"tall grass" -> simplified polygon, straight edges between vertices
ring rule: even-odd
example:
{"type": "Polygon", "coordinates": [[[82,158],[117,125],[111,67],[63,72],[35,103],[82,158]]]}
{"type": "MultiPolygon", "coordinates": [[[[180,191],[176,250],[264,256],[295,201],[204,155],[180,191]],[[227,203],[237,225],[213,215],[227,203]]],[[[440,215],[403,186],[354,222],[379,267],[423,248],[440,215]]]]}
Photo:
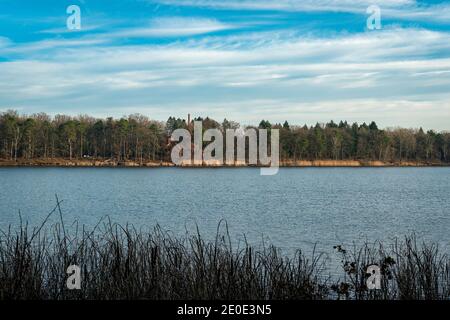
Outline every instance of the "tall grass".
{"type": "MultiPolygon", "coordinates": [[[[46,219],[40,227],[32,229],[26,224],[22,224],[16,229],[10,228],[1,232],[0,239],[0,299],[201,299],[333,299],[337,298],[358,299],[450,299],[450,266],[448,256],[439,253],[437,246],[425,244],[418,246],[415,237],[408,237],[386,248],[380,243],[374,247],[364,244],[349,251],[340,246],[335,247],[343,262],[343,274],[339,281],[333,282],[326,275],[326,258],[321,255],[314,254],[309,258],[299,250],[292,256],[283,256],[280,250],[272,246],[253,247],[246,243],[233,247],[225,221],[219,224],[215,241],[205,241],[199,231],[180,237],[173,236],[158,226],[149,231],[142,231],[128,225],[123,226],[107,221],[101,222],[90,231],[75,224],[67,230],[61,217],[61,222],[45,228],[46,219]],[[383,271],[382,290],[368,291],[365,286],[366,265],[379,264],[383,271]],[[74,264],[81,266],[82,290],[70,290],[66,289],[67,267],[74,264]]],[[[50,214],[60,212],[59,203],[50,214]]]]}
{"type": "Polygon", "coordinates": [[[365,243],[359,246],[355,245],[348,250],[339,245],[334,247],[341,259],[343,273],[343,282],[333,284],[332,289],[339,296],[347,299],[368,300],[378,299],[391,300],[433,300],[450,299],[450,260],[447,254],[440,253],[437,245],[432,243],[419,242],[414,234],[406,237],[402,240],[396,239],[388,247],[378,241],[373,244],[365,243]],[[368,290],[366,283],[368,278],[367,267],[375,264],[381,268],[381,290],[368,290]]]}

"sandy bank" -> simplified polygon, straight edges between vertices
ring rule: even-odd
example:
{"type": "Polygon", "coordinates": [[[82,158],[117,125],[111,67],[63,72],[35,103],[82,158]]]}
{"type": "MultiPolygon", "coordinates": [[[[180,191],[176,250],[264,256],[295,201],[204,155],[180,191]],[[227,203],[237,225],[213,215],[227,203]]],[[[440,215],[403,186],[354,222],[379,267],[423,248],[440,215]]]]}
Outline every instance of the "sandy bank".
{"type": "MultiPolygon", "coordinates": [[[[0,159],[0,167],[174,167],[174,163],[161,161],[145,161],[141,162],[131,161],[123,161],[96,159],[66,159],[56,158],[54,159],[34,159],[30,160],[24,159],[18,159],[17,161],[0,159]]],[[[356,160],[300,160],[296,161],[290,160],[285,161],[281,161],[281,167],[418,167],[441,166],[450,166],[450,164],[431,162],[415,162],[411,161],[391,162],[376,161],[356,160]]],[[[204,163],[202,165],[198,164],[185,163],[180,167],[224,167],[219,163],[204,163]]],[[[236,162],[232,167],[244,167],[248,165],[236,162]]]]}

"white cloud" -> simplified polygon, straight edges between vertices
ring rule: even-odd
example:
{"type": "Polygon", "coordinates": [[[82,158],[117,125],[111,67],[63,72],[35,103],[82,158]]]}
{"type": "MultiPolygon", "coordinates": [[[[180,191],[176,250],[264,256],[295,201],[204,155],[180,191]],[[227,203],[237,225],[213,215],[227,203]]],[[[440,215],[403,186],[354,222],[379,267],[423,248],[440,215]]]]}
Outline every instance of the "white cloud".
{"type": "Polygon", "coordinates": [[[108,36],[117,37],[171,37],[188,36],[205,34],[220,31],[234,29],[236,26],[220,22],[214,19],[200,18],[169,17],[168,17],[164,18],[156,18],[152,20],[149,26],[136,28],[129,28],[119,31],[113,32],[108,36]]]}
{"type": "Polygon", "coordinates": [[[417,1],[411,0],[224,0],[158,0],[157,2],[169,5],[201,7],[209,7],[223,9],[239,9],[262,10],[275,10],[298,11],[356,11],[374,4],[388,8],[415,5],[417,1]]]}
{"type": "Polygon", "coordinates": [[[7,56],[11,56],[17,54],[26,54],[32,56],[40,52],[44,52],[46,54],[49,52],[53,52],[58,49],[74,47],[75,48],[86,47],[90,47],[105,43],[105,39],[97,38],[81,38],[77,39],[60,39],[42,40],[34,42],[20,43],[15,43],[10,41],[2,48],[0,40],[0,55],[7,56]]]}
{"type": "Polygon", "coordinates": [[[414,0],[224,0],[158,0],[158,2],[163,4],[177,6],[208,7],[207,8],[234,10],[272,10],[287,11],[310,12],[341,12],[361,14],[366,14],[366,8],[371,5],[375,4],[381,7],[383,16],[404,19],[413,19],[417,21],[427,20],[444,22],[448,23],[450,16],[450,5],[446,4],[426,5],[420,4],[414,0]]]}
{"type": "Polygon", "coordinates": [[[294,122],[325,121],[331,119],[364,120],[377,119],[385,126],[396,124],[406,126],[426,125],[440,129],[446,128],[443,119],[449,119],[450,97],[447,93],[450,86],[450,35],[442,32],[434,32],[418,29],[393,29],[379,32],[354,35],[342,35],[331,38],[311,38],[292,33],[280,34],[275,40],[259,41],[270,37],[266,34],[223,37],[209,37],[164,45],[120,45],[66,46],[65,41],[52,43],[52,50],[41,51],[42,43],[26,45],[30,54],[27,59],[0,63],[0,106],[7,108],[21,108],[27,112],[47,110],[58,112],[95,112],[100,115],[120,115],[127,113],[144,111],[151,116],[162,120],[173,114],[181,116],[188,112],[212,116],[218,118],[227,117],[254,123],[263,117],[276,121],[287,119],[294,122]]]}
{"type": "Polygon", "coordinates": [[[107,25],[105,24],[99,24],[95,25],[93,24],[89,25],[83,24],[81,29],[75,31],[71,30],[66,27],[53,28],[41,30],[36,33],[45,34],[58,34],[73,33],[77,32],[78,33],[83,33],[92,31],[100,29],[105,27],[107,25]]]}
{"type": "Polygon", "coordinates": [[[10,39],[9,39],[5,37],[1,37],[0,35],[0,49],[3,48],[7,47],[12,44],[11,43],[10,39]]]}

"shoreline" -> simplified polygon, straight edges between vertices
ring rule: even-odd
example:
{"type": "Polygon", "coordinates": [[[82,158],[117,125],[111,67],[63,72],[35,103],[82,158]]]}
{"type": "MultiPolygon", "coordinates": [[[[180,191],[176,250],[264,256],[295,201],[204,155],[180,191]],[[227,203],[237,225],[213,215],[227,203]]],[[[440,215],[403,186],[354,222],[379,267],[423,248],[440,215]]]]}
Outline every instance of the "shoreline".
{"type": "MultiPolygon", "coordinates": [[[[255,165],[249,165],[241,163],[237,163],[234,165],[222,165],[214,163],[203,163],[203,165],[188,163],[178,166],[170,162],[164,161],[145,161],[141,162],[131,161],[122,161],[98,159],[67,159],[56,158],[52,159],[32,159],[34,160],[18,159],[17,161],[11,160],[0,159],[0,167],[71,167],[120,168],[159,168],[166,167],[189,168],[228,168],[263,167],[255,165]]],[[[367,160],[300,160],[296,161],[290,160],[280,161],[280,167],[285,168],[300,168],[323,167],[327,168],[338,167],[354,168],[363,167],[450,167],[450,163],[418,161],[398,161],[394,162],[389,161],[367,160]]]]}

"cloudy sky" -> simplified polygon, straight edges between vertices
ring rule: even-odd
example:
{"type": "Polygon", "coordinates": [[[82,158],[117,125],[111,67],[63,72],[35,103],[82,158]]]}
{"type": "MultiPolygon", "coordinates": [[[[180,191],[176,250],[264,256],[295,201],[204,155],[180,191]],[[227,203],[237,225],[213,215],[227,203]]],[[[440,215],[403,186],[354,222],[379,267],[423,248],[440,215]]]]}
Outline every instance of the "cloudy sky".
{"type": "Polygon", "coordinates": [[[42,112],[118,117],[137,112],[158,120],[165,120],[171,115],[185,118],[187,113],[219,119],[228,118],[247,124],[257,123],[263,118],[277,123],[285,120],[298,124],[345,120],[362,122],[377,121],[381,127],[398,126],[450,130],[450,3],[445,1],[377,0],[115,0],[40,0],[34,1],[0,0],[0,111],[14,109],[27,114],[42,112]],[[375,3],[381,8],[382,30],[367,30],[367,7],[375,3]],[[81,9],[81,31],[67,30],[68,5],[78,5],[81,9]]]}

